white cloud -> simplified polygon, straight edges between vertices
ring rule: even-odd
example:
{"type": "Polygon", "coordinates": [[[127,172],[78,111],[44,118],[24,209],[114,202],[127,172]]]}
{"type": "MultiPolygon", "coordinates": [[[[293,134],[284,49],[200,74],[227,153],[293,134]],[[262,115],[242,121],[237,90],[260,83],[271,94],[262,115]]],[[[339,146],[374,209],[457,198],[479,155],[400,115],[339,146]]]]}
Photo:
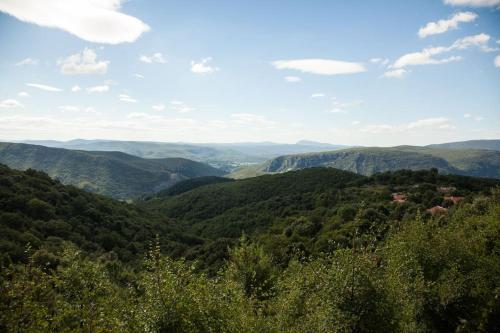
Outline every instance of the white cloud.
{"type": "Polygon", "coordinates": [[[152,108],[153,110],[158,111],[163,111],[165,109],[165,105],[163,103],[159,103],[161,104],[153,105],[152,108]]]}
{"type": "Polygon", "coordinates": [[[356,126],[360,124],[360,121],[354,121],[350,124],[353,126],[356,126]]]}
{"type": "Polygon", "coordinates": [[[495,57],[494,60],[494,66],[498,68],[499,66],[500,68],[500,55],[499,55],[495,57]]]}
{"type": "MultiPolygon", "coordinates": [[[[38,59],[26,58],[16,63],[15,66],[36,65],[34,66],[38,65],[39,61],[38,59]]],[[[1,7],[1,3],[0,5],[1,7]]]]}
{"type": "Polygon", "coordinates": [[[64,113],[75,113],[94,114],[101,114],[92,107],[85,107],[70,105],[64,105],[58,107],[59,110],[64,113]]]}
{"type": "Polygon", "coordinates": [[[489,48],[488,43],[491,38],[489,35],[482,33],[477,35],[469,36],[459,39],[452,44],[448,49],[448,51],[455,49],[462,49],[460,50],[466,49],[472,46],[476,46],[480,48],[481,51],[485,52],[489,52],[496,51],[496,48],[489,48]]]}
{"type": "Polygon", "coordinates": [[[425,27],[421,27],[418,32],[418,35],[421,39],[431,35],[440,34],[445,32],[451,29],[456,29],[458,26],[458,24],[464,22],[464,23],[473,21],[479,16],[472,12],[460,12],[455,14],[450,18],[445,20],[443,19],[436,22],[429,22],[425,27]]]}
{"type": "Polygon", "coordinates": [[[135,74],[133,75],[137,78],[143,79],[145,77],[143,75],[139,74],[135,74]]]}
{"type": "Polygon", "coordinates": [[[220,70],[218,69],[220,68],[211,66],[208,64],[212,61],[212,57],[207,57],[209,58],[205,58],[198,62],[194,61],[191,61],[191,70],[193,73],[205,75],[208,74],[212,74],[220,70]]]}
{"type": "Polygon", "coordinates": [[[152,56],[145,55],[141,55],[139,59],[142,62],[150,64],[154,63],[158,63],[162,64],[167,62],[162,54],[163,53],[158,52],[151,55],[152,56]]]}
{"type": "Polygon", "coordinates": [[[171,108],[175,111],[181,113],[186,113],[190,112],[194,110],[194,108],[193,108],[184,102],[175,100],[169,102],[171,108]]]}
{"type": "Polygon", "coordinates": [[[311,98],[320,98],[325,97],[325,94],[321,93],[313,93],[311,96],[311,98]]]}
{"type": "Polygon", "coordinates": [[[110,87],[109,85],[100,85],[98,86],[88,87],[87,90],[89,93],[103,93],[109,91],[110,87]]]}
{"type": "Polygon", "coordinates": [[[139,101],[133,98],[128,95],[124,94],[121,94],[118,96],[120,101],[130,103],[136,103],[139,101]]]}
{"type": "Polygon", "coordinates": [[[81,90],[81,88],[77,85],[76,85],[72,87],[71,90],[73,92],[77,92],[81,90]]]}
{"type": "Polygon", "coordinates": [[[24,106],[19,102],[17,100],[11,99],[6,99],[1,101],[0,102],[0,108],[20,108],[24,106]]]}
{"type": "Polygon", "coordinates": [[[428,118],[417,120],[413,122],[400,124],[373,124],[364,126],[358,130],[362,133],[377,134],[385,134],[406,132],[425,131],[429,130],[433,131],[440,130],[453,130],[456,128],[450,123],[449,119],[442,117],[437,117],[435,118],[428,118]]]}
{"type": "Polygon", "coordinates": [[[403,68],[409,66],[435,64],[441,64],[463,60],[461,56],[452,56],[445,58],[436,59],[435,56],[453,51],[454,50],[463,50],[473,46],[479,47],[483,51],[488,52],[493,50],[487,46],[490,39],[489,35],[482,33],[477,35],[469,36],[456,40],[452,45],[445,47],[442,46],[438,47],[432,47],[424,48],[423,51],[406,54],[397,59],[391,67],[392,68],[403,68]]]}
{"type": "Polygon", "coordinates": [[[60,66],[61,73],[70,75],[81,74],[106,74],[109,62],[109,61],[97,61],[97,55],[94,50],[86,48],[81,52],[71,55],[64,59],[57,61],[60,66]]]}
{"type": "Polygon", "coordinates": [[[341,61],[329,59],[297,59],[295,60],[280,60],[272,62],[272,64],[275,68],[280,70],[287,69],[295,70],[307,73],[322,75],[328,75],[351,74],[367,71],[364,65],[360,63],[341,61]]]}
{"type": "Polygon", "coordinates": [[[283,78],[285,79],[284,80],[289,83],[297,83],[303,80],[299,77],[293,76],[287,76],[283,78]]]}
{"type": "Polygon", "coordinates": [[[119,12],[120,6],[124,0],[74,0],[70,1],[56,0],[44,0],[42,5],[39,0],[9,0],[11,1],[0,1],[0,11],[7,13],[23,21],[36,24],[45,27],[58,28],[68,32],[80,38],[90,42],[110,44],[117,44],[125,42],[133,42],[143,33],[151,29],[144,23],[135,17],[119,12]]]}
{"type": "Polygon", "coordinates": [[[23,91],[19,92],[18,95],[20,97],[25,97],[23,98],[27,97],[31,97],[30,96],[27,92],[23,91]]]}
{"type": "Polygon", "coordinates": [[[476,121],[481,121],[485,118],[484,117],[478,116],[473,119],[476,121]]]}
{"type": "Polygon", "coordinates": [[[387,71],[381,76],[388,78],[402,78],[406,76],[406,74],[410,71],[400,68],[399,69],[389,70],[391,71],[387,71]]]}
{"type": "Polygon", "coordinates": [[[62,90],[62,89],[47,85],[32,83],[26,83],[27,86],[36,88],[41,90],[53,92],[61,92],[62,90]]]}
{"type": "Polygon", "coordinates": [[[500,0],[444,0],[444,3],[447,4],[454,6],[461,6],[480,7],[489,7],[500,6],[500,0]]]}
{"type": "Polygon", "coordinates": [[[465,113],[464,116],[464,118],[470,118],[471,116],[471,114],[469,113],[465,113]]]}
{"type": "Polygon", "coordinates": [[[409,129],[430,128],[449,128],[449,120],[446,118],[442,117],[439,117],[435,118],[430,118],[418,120],[414,122],[409,123],[406,127],[409,129]]]}
{"type": "Polygon", "coordinates": [[[385,58],[371,58],[369,61],[374,64],[378,64],[382,66],[386,66],[389,62],[389,59],[385,58]]]}
{"type": "Polygon", "coordinates": [[[234,124],[253,127],[260,128],[274,128],[275,122],[268,119],[264,116],[254,114],[244,113],[237,113],[231,115],[232,121],[234,124]]]}
{"type": "Polygon", "coordinates": [[[357,100],[346,102],[342,102],[335,99],[337,98],[333,98],[332,104],[332,108],[327,112],[334,113],[347,113],[349,108],[350,109],[355,108],[359,106],[363,103],[361,100],[357,100]]]}

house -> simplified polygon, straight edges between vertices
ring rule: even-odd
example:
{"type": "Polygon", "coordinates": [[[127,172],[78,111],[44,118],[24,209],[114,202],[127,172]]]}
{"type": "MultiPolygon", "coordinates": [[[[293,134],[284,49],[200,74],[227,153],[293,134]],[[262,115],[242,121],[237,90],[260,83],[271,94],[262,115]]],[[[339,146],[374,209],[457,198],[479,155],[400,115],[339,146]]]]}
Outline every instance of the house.
{"type": "Polygon", "coordinates": [[[406,202],[406,197],[407,197],[405,193],[394,193],[392,194],[393,202],[402,203],[406,202]]]}
{"type": "Polygon", "coordinates": [[[442,186],[437,188],[437,191],[441,193],[450,193],[456,190],[456,187],[450,186],[442,186]]]}
{"type": "Polygon", "coordinates": [[[446,196],[445,195],[444,200],[449,200],[453,202],[454,204],[455,205],[459,203],[460,201],[464,199],[464,197],[458,196],[446,196]]]}
{"type": "Polygon", "coordinates": [[[446,214],[447,212],[449,210],[441,206],[435,206],[433,207],[426,210],[426,211],[432,215],[446,214]]]}

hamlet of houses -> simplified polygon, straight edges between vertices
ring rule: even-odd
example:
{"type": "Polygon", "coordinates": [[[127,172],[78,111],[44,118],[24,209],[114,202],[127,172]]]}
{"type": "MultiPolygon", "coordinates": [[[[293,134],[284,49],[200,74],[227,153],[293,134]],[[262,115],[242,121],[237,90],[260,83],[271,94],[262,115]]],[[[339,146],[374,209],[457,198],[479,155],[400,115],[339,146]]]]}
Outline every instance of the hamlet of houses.
{"type": "MultiPolygon", "coordinates": [[[[452,195],[451,193],[455,192],[456,188],[452,186],[442,186],[437,188],[438,192],[443,194],[443,201],[449,201],[452,205],[456,205],[465,198],[461,196],[452,195]]],[[[392,193],[392,201],[395,203],[405,203],[407,199],[407,194],[403,192],[392,193]]],[[[444,214],[447,213],[448,209],[442,206],[438,205],[425,210],[432,215],[444,214]]]]}

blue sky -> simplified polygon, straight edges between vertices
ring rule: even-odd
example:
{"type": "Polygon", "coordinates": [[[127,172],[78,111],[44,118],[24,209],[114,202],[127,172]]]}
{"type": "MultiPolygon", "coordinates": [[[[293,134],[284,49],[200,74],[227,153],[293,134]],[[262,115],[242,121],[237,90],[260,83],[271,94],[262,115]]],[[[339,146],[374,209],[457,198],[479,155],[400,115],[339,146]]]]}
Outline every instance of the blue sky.
{"type": "Polygon", "coordinates": [[[104,139],[203,142],[271,141],[290,142],[305,139],[341,144],[390,146],[404,144],[418,145],[472,139],[500,139],[500,0],[368,1],[250,1],[70,0],[21,0],[0,0],[0,140],[98,138],[104,139]]]}

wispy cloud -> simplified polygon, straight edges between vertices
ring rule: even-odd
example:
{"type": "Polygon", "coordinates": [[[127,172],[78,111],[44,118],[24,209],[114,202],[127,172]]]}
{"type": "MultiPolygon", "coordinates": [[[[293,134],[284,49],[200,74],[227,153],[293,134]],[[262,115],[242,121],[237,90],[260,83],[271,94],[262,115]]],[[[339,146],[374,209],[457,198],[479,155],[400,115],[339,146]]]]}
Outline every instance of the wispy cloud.
{"type": "Polygon", "coordinates": [[[443,19],[436,22],[428,22],[425,26],[420,28],[417,35],[421,38],[424,38],[431,35],[441,34],[451,29],[457,29],[460,22],[461,23],[472,22],[479,16],[472,12],[458,12],[448,19],[443,19]]]}
{"type": "Polygon", "coordinates": [[[311,96],[311,98],[320,98],[325,97],[325,94],[323,93],[313,93],[311,96]]]}
{"type": "Polygon", "coordinates": [[[372,58],[371,57],[370,62],[374,64],[379,64],[381,66],[385,66],[389,63],[389,59],[385,58],[372,58]]]}
{"type": "Polygon", "coordinates": [[[405,69],[399,68],[401,69],[397,69],[386,71],[382,76],[382,77],[391,78],[398,78],[400,79],[406,76],[406,75],[409,71],[405,69]]]}
{"type": "Polygon", "coordinates": [[[212,59],[210,56],[199,61],[191,61],[191,71],[194,73],[203,75],[212,74],[220,70],[218,69],[220,68],[209,65],[211,64],[212,59]]]}
{"type": "Polygon", "coordinates": [[[72,0],[70,4],[66,1],[44,1],[42,6],[39,1],[25,0],[18,0],[14,1],[0,1],[0,11],[7,13],[22,21],[36,24],[41,26],[61,29],[89,42],[112,44],[116,44],[126,42],[133,42],[143,33],[149,30],[149,26],[144,23],[140,20],[134,17],[123,13],[119,11],[122,0],[102,0],[98,1],[80,0],[72,0]]]}
{"type": "Polygon", "coordinates": [[[139,74],[137,74],[137,73],[133,75],[137,78],[143,79],[145,77],[143,75],[139,74]]]}
{"type": "Polygon", "coordinates": [[[73,92],[77,92],[81,90],[80,86],[76,85],[72,87],[71,90],[73,92]]]}
{"type": "Polygon", "coordinates": [[[138,101],[138,100],[133,98],[126,94],[121,94],[118,96],[120,101],[128,103],[137,103],[138,101]]]}
{"type": "Polygon", "coordinates": [[[110,90],[110,86],[108,85],[100,85],[96,86],[88,87],[87,90],[90,93],[102,93],[107,92],[110,90]]]}
{"type": "Polygon", "coordinates": [[[154,105],[153,104],[152,109],[155,111],[161,111],[165,110],[166,106],[165,108],[165,105],[162,103],[154,105]]]}
{"type": "Polygon", "coordinates": [[[20,97],[27,98],[25,97],[30,97],[30,96],[27,92],[23,91],[22,91],[18,93],[18,96],[20,97]]]}
{"type": "Polygon", "coordinates": [[[271,63],[277,69],[282,70],[286,69],[295,70],[306,73],[322,75],[329,75],[350,74],[362,72],[366,71],[365,66],[361,63],[342,61],[330,59],[297,59],[293,60],[278,60],[271,63]]]}
{"type": "Polygon", "coordinates": [[[397,59],[391,67],[395,69],[418,65],[441,64],[463,60],[461,56],[452,56],[444,58],[436,58],[436,56],[450,52],[454,50],[463,50],[475,46],[484,52],[488,52],[494,50],[487,46],[491,37],[486,34],[482,33],[477,35],[469,36],[456,40],[452,45],[445,47],[442,46],[438,47],[432,47],[424,48],[423,51],[406,54],[397,59]]]}
{"type": "Polygon", "coordinates": [[[498,68],[499,66],[500,68],[500,55],[499,55],[495,57],[494,60],[494,66],[498,68]]]}
{"type": "Polygon", "coordinates": [[[12,99],[7,99],[0,101],[0,108],[22,108],[23,106],[21,103],[16,100],[12,99]]]}
{"type": "Polygon", "coordinates": [[[71,105],[64,105],[58,107],[59,110],[64,113],[71,113],[90,114],[101,114],[92,107],[86,107],[71,105]]]}
{"type": "Polygon", "coordinates": [[[166,63],[166,59],[164,57],[162,53],[158,52],[151,55],[141,55],[139,59],[142,62],[149,64],[157,63],[161,64],[166,63]]]}
{"type": "Polygon", "coordinates": [[[348,113],[348,110],[354,108],[358,107],[364,103],[360,100],[357,100],[345,102],[346,101],[340,101],[333,97],[332,102],[332,108],[327,112],[332,113],[348,113]]]}
{"type": "Polygon", "coordinates": [[[500,0],[444,0],[444,3],[447,4],[454,6],[461,6],[480,7],[493,7],[500,6],[500,0]]]}
{"type": "Polygon", "coordinates": [[[275,122],[267,119],[265,116],[253,114],[245,113],[236,113],[231,115],[232,121],[234,124],[260,128],[275,128],[275,122]]]}
{"type": "MultiPolygon", "coordinates": [[[[16,63],[15,66],[19,66],[34,65],[34,66],[38,65],[39,61],[38,59],[28,58],[26,58],[16,63]]],[[[1,7],[1,3],[0,5],[1,7]]]]}
{"type": "Polygon", "coordinates": [[[186,103],[182,101],[175,100],[169,102],[171,109],[179,113],[187,113],[193,111],[194,109],[186,103]]]}
{"type": "Polygon", "coordinates": [[[59,92],[63,91],[62,89],[47,85],[42,84],[30,83],[26,83],[26,86],[33,87],[42,90],[52,92],[59,92]]]}
{"type": "Polygon", "coordinates": [[[303,80],[299,77],[293,76],[287,76],[283,78],[285,79],[284,80],[289,83],[297,83],[302,81],[303,80]]]}
{"type": "Polygon", "coordinates": [[[60,67],[61,73],[66,74],[72,75],[79,74],[106,74],[110,61],[98,61],[96,52],[91,49],[85,48],[82,52],[71,55],[66,58],[62,59],[57,62],[60,67]]]}

